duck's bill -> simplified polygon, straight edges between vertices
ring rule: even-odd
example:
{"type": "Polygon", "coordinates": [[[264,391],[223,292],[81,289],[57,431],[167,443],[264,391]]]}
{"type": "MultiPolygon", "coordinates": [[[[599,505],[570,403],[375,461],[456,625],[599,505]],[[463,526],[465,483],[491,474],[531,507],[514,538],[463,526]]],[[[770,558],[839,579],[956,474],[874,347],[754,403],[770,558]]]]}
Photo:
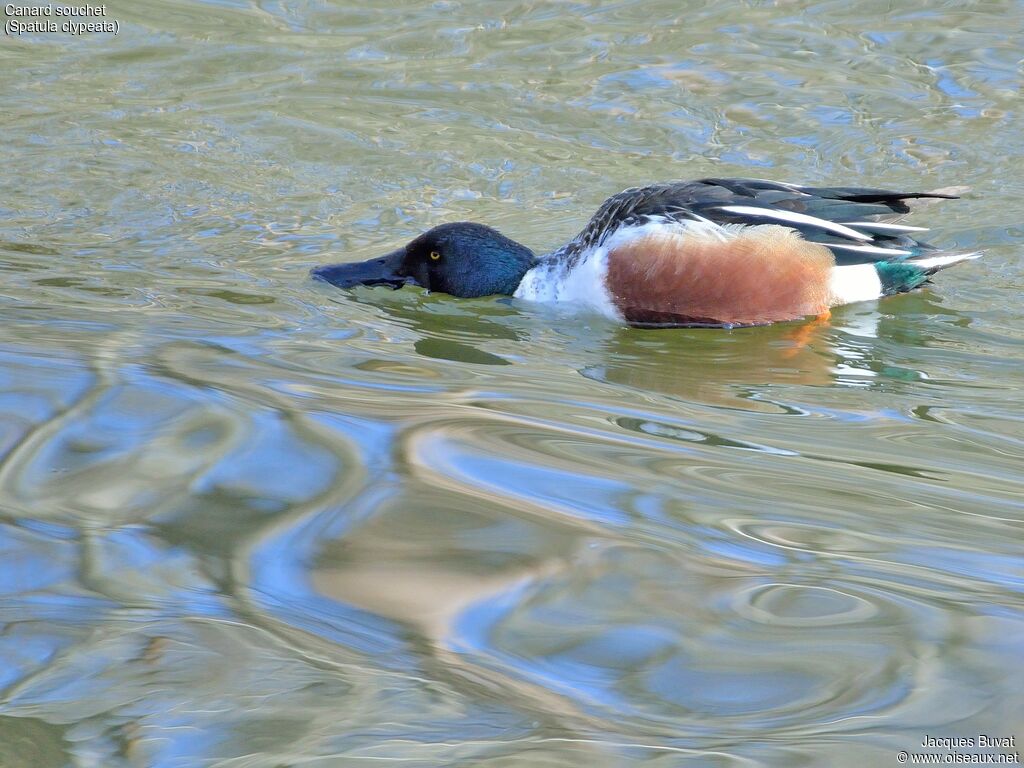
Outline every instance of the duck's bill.
{"type": "Polygon", "coordinates": [[[314,278],[322,280],[341,288],[349,288],[361,285],[370,286],[384,285],[396,289],[410,282],[414,282],[408,275],[402,274],[401,269],[405,254],[405,249],[399,249],[383,257],[361,262],[320,266],[313,269],[311,274],[314,278]]]}

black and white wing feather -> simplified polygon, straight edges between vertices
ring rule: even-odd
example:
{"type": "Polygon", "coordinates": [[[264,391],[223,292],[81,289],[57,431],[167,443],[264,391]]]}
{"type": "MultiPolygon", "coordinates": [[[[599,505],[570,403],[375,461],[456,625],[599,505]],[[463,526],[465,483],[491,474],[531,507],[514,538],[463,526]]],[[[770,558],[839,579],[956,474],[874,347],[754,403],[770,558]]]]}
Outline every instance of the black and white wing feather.
{"type": "Polygon", "coordinates": [[[606,200],[580,234],[560,251],[569,256],[599,246],[610,234],[622,228],[658,220],[678,222],[707,221],[722,225],[730,224],[747,225],[775,224],[795,229],[806,239],[829,247],[835,254],[837,266],[904,259],[935,248],[915,238],[926,229],[883,220],[910,212],[906,200],[922,198],[953,198],[957,196],[940,193],[906,193],[874,188],[846,187],[808,187],[766,180],[735,178],[708,178],[628,189],[606,200]]]}

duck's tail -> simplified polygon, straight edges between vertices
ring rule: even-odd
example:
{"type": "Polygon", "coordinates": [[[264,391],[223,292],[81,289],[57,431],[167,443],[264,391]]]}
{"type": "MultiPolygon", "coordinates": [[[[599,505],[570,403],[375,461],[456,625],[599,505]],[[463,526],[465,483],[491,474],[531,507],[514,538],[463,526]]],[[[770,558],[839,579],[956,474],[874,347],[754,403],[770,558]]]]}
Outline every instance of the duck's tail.
{"type": "Polygon", "coordinates": [[[911,291],[927,282],[932,275],[941,270],[962,262],[979,258],[982,252],[938,252],[930,250],[901,261],[888,261],[874,263],[881,285],[881,296],[911,291]]]}

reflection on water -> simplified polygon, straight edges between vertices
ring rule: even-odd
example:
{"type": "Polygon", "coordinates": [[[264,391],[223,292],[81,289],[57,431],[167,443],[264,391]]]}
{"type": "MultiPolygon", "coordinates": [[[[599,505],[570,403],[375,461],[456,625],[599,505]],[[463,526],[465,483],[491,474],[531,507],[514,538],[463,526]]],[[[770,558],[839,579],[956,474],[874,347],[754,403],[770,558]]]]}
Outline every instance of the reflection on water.
{"type": "Polygon", "coordinates": [[[0,45],[6,126],[0,225],[3,318],[0,346],[0,766],[563,765],[887,765],[927,735],[1023,735],[1022,370],[1020,231],[1008,204],[1023,194],[1016,4],[931,9],[878,3],[607,4],[419,3],[359,9],[328,3],[143,2],[109,5],[122,28],[117,38],[32,36],[0,45]],[[721,331],[632,329],[511,300],[454,301],[413,289],[338,291],[307,279],[310,265],[380,254],[431,223],[480,219],[541,250],[567,239],[605,195],[643,181],[713,174],[906,187],[972,186],[968,199],[920,212],[939,243],[987,249],[985,259],[943,274],[934,290],[837,310],[830,322],[721,331]]]}

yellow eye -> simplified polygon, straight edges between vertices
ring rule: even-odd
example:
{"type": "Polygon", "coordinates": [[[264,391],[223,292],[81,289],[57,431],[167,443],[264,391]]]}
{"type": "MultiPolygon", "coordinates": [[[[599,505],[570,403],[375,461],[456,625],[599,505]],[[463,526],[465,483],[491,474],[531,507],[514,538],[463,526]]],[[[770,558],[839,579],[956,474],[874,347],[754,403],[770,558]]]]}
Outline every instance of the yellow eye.
{"type": "Polygon", "coordinates": [[[434,261],[436,261],[440,259],[441,258],[441,254],[437,251],[432,251],[430,254],[430,259],[434,261]]]}

